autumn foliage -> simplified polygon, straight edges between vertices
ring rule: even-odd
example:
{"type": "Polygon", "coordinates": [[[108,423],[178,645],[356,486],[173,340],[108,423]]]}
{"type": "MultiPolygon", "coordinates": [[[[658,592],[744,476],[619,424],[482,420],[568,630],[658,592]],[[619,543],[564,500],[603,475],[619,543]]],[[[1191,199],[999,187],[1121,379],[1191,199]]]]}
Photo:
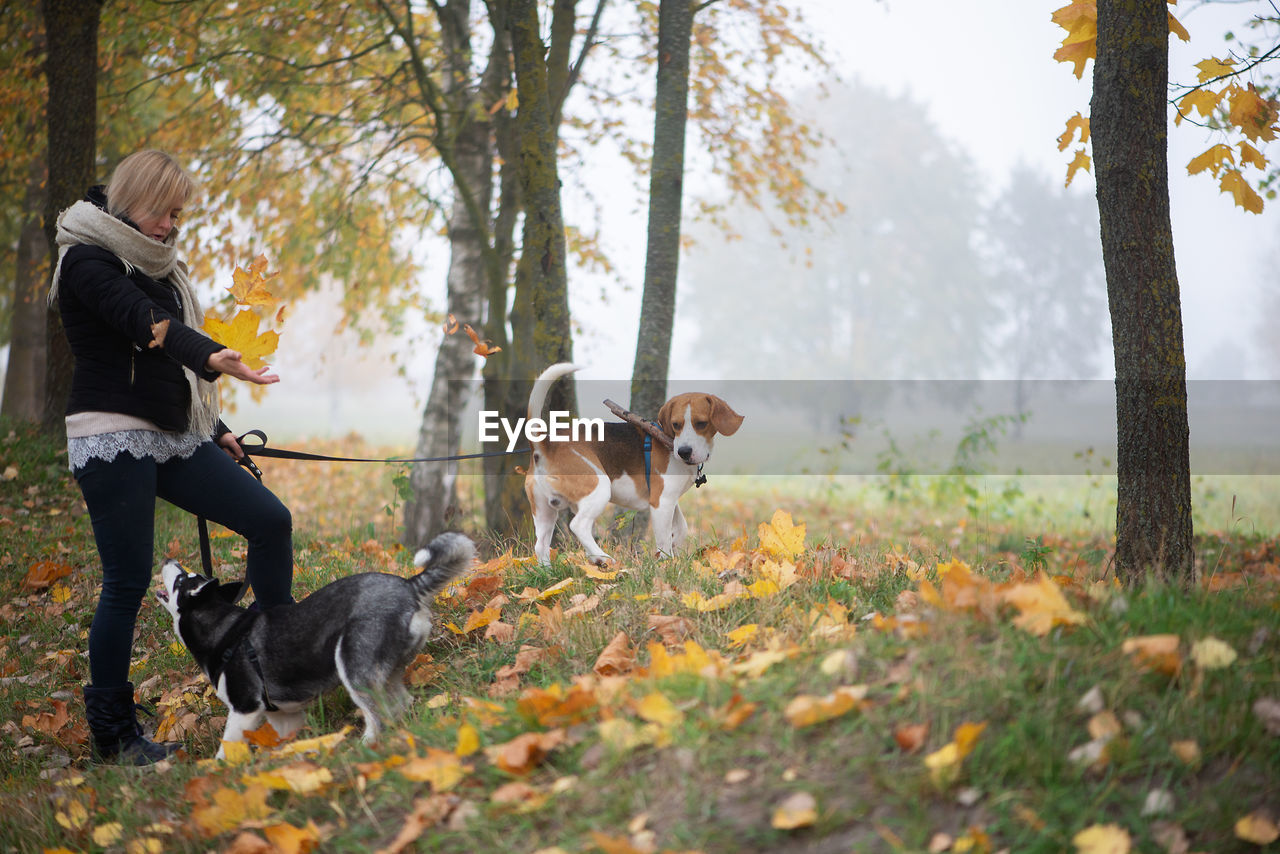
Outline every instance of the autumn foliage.
{"type": "MultiPolygon", "coordinates": [[[[1190,161],[1187,168],[1190,175],[1205,173],[1217,179],[1221,190],[1231,195],[1236,205],[1254,214],[1261,213],[1265,202],[1253,186],[1265,178],[1269,161],[1257,146],[1275,140],[1280,128],[1280,102],[1259,92],[1254,83],[1241,78],[1257,63],[1242,63],[1234,58],[1209,57],[1196,64],[1196,84],[1182,87],[1183,93],[1172,98],[1175,126],[1187,121],[1214,129],[1228,141],[1217,143],[1190,161]]],[[[1096,58],[1097,0],[1075,0],[1053,12],[1052,20],[1067,32],[1053,58],[1072,65],[1076,77],[1080,79],[1089,60],[1096,58]]],[[[1087,145],[1089,138],[1088,118],[1078,113],[1067,121],[1065,132],[1058,138],[1059,150],[1066,150],[1079,134],[1078,145],[1066,172],[1068,186],[1079,169],[1091,170],[1087,145]]],[[[1185,41],[1191,40],[1187,29],[1169,12],[1169,33],[1185,41]]]]}

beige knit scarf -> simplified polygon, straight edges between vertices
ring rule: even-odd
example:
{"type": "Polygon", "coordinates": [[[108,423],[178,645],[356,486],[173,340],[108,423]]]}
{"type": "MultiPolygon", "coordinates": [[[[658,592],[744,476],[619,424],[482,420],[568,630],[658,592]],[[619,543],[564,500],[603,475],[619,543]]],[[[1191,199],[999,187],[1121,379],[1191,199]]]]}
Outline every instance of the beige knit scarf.
{"type": "MultiPolygon", "coordinates": [[[[57,221],[56,242],[59,254],[48,297],[50,305],[56,300],[63,257],[72,246],[86,244],[106,249],[122,260],[129,274],[136,269],[155,281],[168,280],[177,290],[182,306],[182,323],[193,329],[199,329],[203,322],[203,313],[189,279],[188,268],[173,244],[176,229],[163,244],[149,237],[88,201],[79,201],[61,213],[57,221]]],[[[189,410],[189,431],[204,436],[212,436],[218,419],[217,385],[200,379],[192,370],[184,368],[191,391],[191,406],[189,410]]]]}

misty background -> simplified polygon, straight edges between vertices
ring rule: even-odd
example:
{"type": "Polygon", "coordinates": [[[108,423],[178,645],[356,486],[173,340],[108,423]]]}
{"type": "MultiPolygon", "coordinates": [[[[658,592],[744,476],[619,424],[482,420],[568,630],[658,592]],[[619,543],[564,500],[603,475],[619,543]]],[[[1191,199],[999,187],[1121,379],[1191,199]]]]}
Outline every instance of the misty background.
{"type": "MultiPolygon", "coordinates": [[[[1056,140],[1071,115],[1089,110],[1091,64],[1081,81],[1052,57],[1063,34],[1049,19],[1061,1],[983,0],[961,4],[858,0],[795,0],[809,29],[820,34],[832,67],[794,76],[792,101],[827,140],[804,174],[844,208],[840,215],[798,223],[771,207],[723,209],[730,233],[695,215],[692,201],[728,198],[699,166],[700,140],[691,131],[686,176],[686,253],[682,256],[671,370],[672,391],[723,384],[761,443],[790,438],[827,448],[861,435],[873,461],[891,436],[921,436],[944,453],[974,420],[1031,411],[1030,420],[1000,426],[1031,445],[1065,433],[1068,448],[1114,443],[1113,368],[1092,175],[1080,171],[1069,189],[1062,186],[1071,152],[1058,152],[1056,140]],[[922,392],[926,380],[950,381],[922,392]],[[860,381],[842,389],[828,380],[860,381]]],[[[1280,239],[1280,203],[1270,201],[1262,216],[1244,213],[1206,177],[1186,175],[1186,161],[1218,140],[1207,130],[1186,124],[1170,130],[1170,188],[1189,377],[1191,384],[1193,465],[1208,444],[1269,444],[1276,431],[1276,395],[1267,379],[1280,379],[1280,239]]],[[[274,366],[283,381],[254,395],[238,388],[226,419],[238,432],[261,427],[277,443],[357,433],[379,444],[410,449],[418,428],[442,327],[423,318],[396,329],[342,325],[338,284],[331,283],[306,300],[290,304],[274,366]]],[[[626,405],[643,273],[646,186],[616,152],[601,146],[575,165],[594,199],[565,188],[566,222],[593,220],[613,270],[569,270],[576,358],[588,383],[579,393],[583,416],[610,416],[599,402],[605,395],[626,405]]],[[[1190,45],[1170,39],[1171,78],[1191,82],[1194,62],[1224,50],[1223,34],[1248,18],[1252,3],[1180,7],[1174,11],[1194,36],[1190,45]]],[[[414,251],[426,261],[422,290],[442,307],[447,242],[427,240],[414,251]]],[[[808,471],[824,463],[800,454],[762,464],[745,454],[734,470],[808,471]]],[[[1276,472],[1270,453],[1232,457],[1231,469],[1276,472]]],[[[636,135],[651,138],[650,117],[636,135]]],[[[1018,457],[998,467],[1022,468],[1018,457]]]]}

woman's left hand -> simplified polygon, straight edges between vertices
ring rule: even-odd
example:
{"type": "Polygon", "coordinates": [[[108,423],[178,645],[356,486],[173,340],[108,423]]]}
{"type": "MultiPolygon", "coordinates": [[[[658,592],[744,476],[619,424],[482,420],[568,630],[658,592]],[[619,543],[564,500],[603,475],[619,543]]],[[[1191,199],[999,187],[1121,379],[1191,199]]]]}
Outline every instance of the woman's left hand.
{"type": "Polygon", "coordinates": [[[206,363],[208,369],[251,383],[263,385],[275,383],[279,381],[278,375],[272,374],[269,366],[256,370],[251,369],[243,362],[241,352],[227,348],[211,354],[206,363]]]}
{"type": "Polygon", "coordinates": [[[217,443],[235,460],[239,460],[244,457],[244,452],[233,432],[227,432],[217,438],[217,443]]]}

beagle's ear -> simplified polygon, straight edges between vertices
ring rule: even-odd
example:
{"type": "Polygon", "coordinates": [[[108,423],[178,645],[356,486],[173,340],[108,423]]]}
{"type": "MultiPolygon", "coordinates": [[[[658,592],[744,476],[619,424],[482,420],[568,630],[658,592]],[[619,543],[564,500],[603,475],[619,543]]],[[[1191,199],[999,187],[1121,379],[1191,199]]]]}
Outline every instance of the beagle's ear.
{"type": "Polygon", "coordinates": [[[670,436],[674,436],[674,430],[672,429],[671,418],[672,412],[674,408],[673,404],[675,399],[673,398],[663,404],[658,413],[657,420],[662,432],[670,436]]]}
{"type": "Polygon", "coordinates": [[[718,434],[729,436],[737,432],[744,418],[733,410],[725,401],[714,395],[707,395],[711,405],[711,422],[718,434]]]}

